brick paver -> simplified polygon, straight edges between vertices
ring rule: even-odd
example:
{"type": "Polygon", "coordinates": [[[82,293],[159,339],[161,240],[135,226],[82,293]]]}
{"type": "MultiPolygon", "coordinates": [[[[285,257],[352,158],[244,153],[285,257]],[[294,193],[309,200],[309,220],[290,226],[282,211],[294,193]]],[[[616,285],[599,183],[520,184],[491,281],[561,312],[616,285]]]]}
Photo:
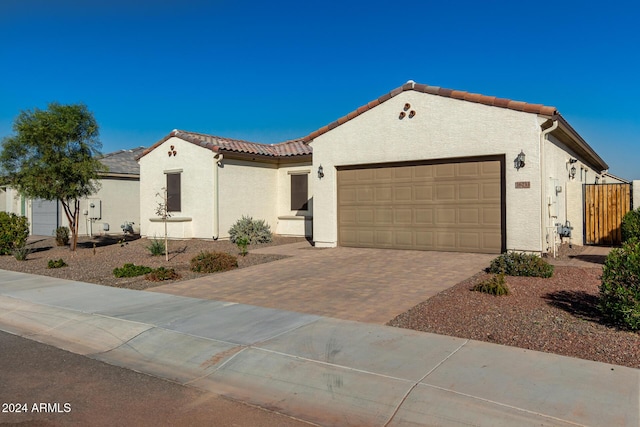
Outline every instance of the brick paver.
{"type": "Polygon", "coordinates": [[[184,296],[233,302],[319,315],[341,319],[383,324],[421,302],[486,268],[496,255],[461,253],[350,248],[342,247],[325,249],[313,248],[306,242],[302,242],[256,250],[253,252],[286,254],[291,257],[282,260],[154,288],[149,290],[184,296]]]}

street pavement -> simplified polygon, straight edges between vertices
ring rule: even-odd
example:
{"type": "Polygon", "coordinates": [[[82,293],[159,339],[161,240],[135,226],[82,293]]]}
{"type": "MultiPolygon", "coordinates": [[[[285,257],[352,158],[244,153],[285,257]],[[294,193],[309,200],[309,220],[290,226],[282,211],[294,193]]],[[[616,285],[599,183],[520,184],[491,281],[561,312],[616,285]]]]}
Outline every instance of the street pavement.
{"type": "Polygon", "coordinates": [[[138,427],[179,426],[196,426],[309,427],[310,424],[213,394],[105,363],[0,331],[0,404],[7,404],[5,411],[0,411],[0,426],[17,425],[22,427],[53,426],[134,426],[138,427]]]}
{"type": "Polygon", "coordinates": [[[0,270],[0,329],[24,337],[111,364],[172,381],[324,426],[409,426],[430,425],[531,426],[640,426],[640,370],[462,339],[283,310],[149,292],[134,291],[0,270]]]}

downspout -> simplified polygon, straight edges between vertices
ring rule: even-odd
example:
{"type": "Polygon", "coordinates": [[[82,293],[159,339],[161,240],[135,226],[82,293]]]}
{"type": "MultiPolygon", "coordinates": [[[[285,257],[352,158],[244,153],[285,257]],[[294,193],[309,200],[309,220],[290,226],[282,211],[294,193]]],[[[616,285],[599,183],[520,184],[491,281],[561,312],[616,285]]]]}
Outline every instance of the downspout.
{"type": "MultiPolygon", "coordinates": [[[[544,253],[547,228],[546,223],[546,214],[548,209],[546,199],[546,193],[547,181],[545,176],[546,168],[545,170],[544,145],[548,135],[557,128],[559,123],[557,117],[550,118],[553,122],[552,126],[542,131],[540,135],[540,173],[541,195],[541,203],[540,210],[541,214],[540,221],[540,227],[541,235],[540,233],[541,253],[544,253]]],[[[555,247],[555,240],[554,242],[554,249],[555,247]]]]}
{"type": "Polygon", "coordinates": [[[219,236],[219,174],[218,170],[222,161],[224,157],[222,153],[217,153],[214,157],[214,195],[213,202],[214,224],[213,222],[214,229],[213,240],[218,240],[219,236]]]}

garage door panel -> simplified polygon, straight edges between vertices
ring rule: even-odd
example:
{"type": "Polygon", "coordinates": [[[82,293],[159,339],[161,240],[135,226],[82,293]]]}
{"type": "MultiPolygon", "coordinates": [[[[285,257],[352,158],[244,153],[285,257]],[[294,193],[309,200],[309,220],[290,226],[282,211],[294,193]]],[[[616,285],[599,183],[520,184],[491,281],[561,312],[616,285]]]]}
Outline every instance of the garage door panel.
{"type": "Polygon", "coordinates": [[[481,172],[484,177],[491,177],[501,179],[501,173],[500,162],[496,161],[492,162],[480,162],[481,168],[481,172]]]}
{"type": "Polygon", "coordinates": [[[415,218],[415,224],[419,226],[433,225],[433,209],[429,208],[414,208],[415,218]]]}
{"type": "Polygon", "coordinates": [[[375,246],[392,247],[393,245],[393,235],[394,233],[390,230],[383,230],[379,231],[376,231],[375,238],[375,246]]]}
{"type": "Polygon", "coordinates": [[[356,190],[356,200],[358,203],[363,202],[370,202],[374,200],[374,191],[372,188],[368,187],[358,187],[356,190]]]}
{"type": "Polygon", "coordinates": [[[393,197],[394,202],[411,202],[413,198],[412,185],[401,185],[394,188],[393,197]]]}
{"type": "Polygon", "coordinates": [[[496,182],[482,183],[482,199],[484,200],[499,201],[501,197],[501,189],[500,182],[498,181],[496,182]]]}
{"type": "Polygon", "coordinates": [[[419,230],[415,232],[416,240],[416,246],[421,249],[432,250],[434,249],[434,231],[427,231],[419,230]]]}
{"type": "Polygon", "coordinates": [[[455,250],[456,246],[456,233],[453,231],[437,231],[436,233],[437,249],[442,250],[455,250]]]}
{"type": "Polygon", "coordinates": [[[338,200],[340,204],[354,203],[357,201],[356,194],[356,188],[354,187],[343,186],[340,191],[339,194],[339,200],[338,200]]]}
{"type": "Polygon", "coordinates": [[[421,185],[419,184],[414,186],[414,197],[416,202],[429,202],[433,201],[433,186],[429,185],[421,185]]]}
{"type": "Polygon", "coordinates": [[[440,208],[436,210],[436,224],[441,225],[456,225],[456,208],[440,208]]]}
{"type": "Polygon", "coordinates": [[[436,201],[444,201],[446,200],[451,201],[455,200],[456,196],[456,188],[455,184],[441,184],[436,186],[436,201]]]}
{"type": "Polygon", "coordinates": [[[481,208],[476,208],[471,207],[469,208],[459,208],[458,213],[459,223],[463,224],[476,226],[482,223],[481,218],[481,208]]]}
{"type": "Polygon", "coordinates": [[[432,178],[434,173],[433,165],[418,165],[413,168],[413,172],[414,177],[419,179],[422,178],[432,178]]]}
{"type": "Polygon", "coordinates": [[[442,178],[455,177],[456,171],[455,164],[437,164],[439,165],[435,165],[435,172],[434,177],[437,178],[442,178]]]}
{"type": "Polygon", "coordinates": [[[457,165],[457,176],[462,177],[477,177],[480,173],[480,167],[479,163],[475,162],[471,162],[467,163],[461,163],[457,165]]]}
{"type": "Polygon", "coordinates": [[[379,225],[386,226],[393,224],[393,208],[375,208],[375,223],[379,225]]]}
{"type": "Polygon", "coordinates": [[[357,211],[357,224],[365,226],[373,226],[375,223],[374,219],[375,215],[374,209],[370,208],[366,209],[361,209],[357,211]]]}
{"type": "Polygon", "coordinates": [[[482,208],[482,216],[484,225],[497,227],[501,225],[501,211],[499,208],[487,207],[482,208]]]}
{"type": "Polygon", "coordinates": [[[393,243],[400,246],[410,247],[414,245],[413,240],[413,233],[410,231],[399,231],[395,232],[395,240],[393,243]]]}
{"type": "Polygon", "coordinates": [[[459,195],[458,199],[462,201],[477,201],[481,199],[481,188],[479,184],[475,183],[468,183],[464,184],[460,184],[458,187],[458,191],[459,195]]]}
{"type": "Polygon", "coordinates": [[[472,250],[481,247],[481,243],[483,237],[481,233],[473,232],[459,232],[458,235],[458,248],[464,250],[472,250]]]}
{"type": "Polygon", "coordinates": [[[394,224],[399,225],[412,225],[413,212],[411,208],[395,208],[394,211],[394,224]]]}
{"type": "Polygon", "coordinates": [[[374,188],[375,202],[378,203],[390,203],[393,199],[393,190],[391,186],[380,186],[374,188]]]}
{"type": "Polygon", "coordinates": [[[503,238],[501,163],[496,161],[474,161],[445,164],[431,164],[385,167],[338,171],[338,189],[339,245],[349,246],[498,253],[502,250],[503,238]],[[355,175],[357,183],[353,183],[355,175]]]}

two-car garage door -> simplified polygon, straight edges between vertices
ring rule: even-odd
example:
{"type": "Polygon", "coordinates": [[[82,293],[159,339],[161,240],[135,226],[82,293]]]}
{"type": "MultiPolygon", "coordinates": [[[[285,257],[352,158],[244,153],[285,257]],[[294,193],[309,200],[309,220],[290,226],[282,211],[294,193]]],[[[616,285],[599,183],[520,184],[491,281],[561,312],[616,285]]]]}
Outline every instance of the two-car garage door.
{"type": "Polygon", "coordinates": [[[503,250],[502,161],[496,160],[460,161],[444,163],[385,165],[363,167],[343,168],[338,169],[338,243],[343,246],[449,251],[499,253],[503,250]]]}

